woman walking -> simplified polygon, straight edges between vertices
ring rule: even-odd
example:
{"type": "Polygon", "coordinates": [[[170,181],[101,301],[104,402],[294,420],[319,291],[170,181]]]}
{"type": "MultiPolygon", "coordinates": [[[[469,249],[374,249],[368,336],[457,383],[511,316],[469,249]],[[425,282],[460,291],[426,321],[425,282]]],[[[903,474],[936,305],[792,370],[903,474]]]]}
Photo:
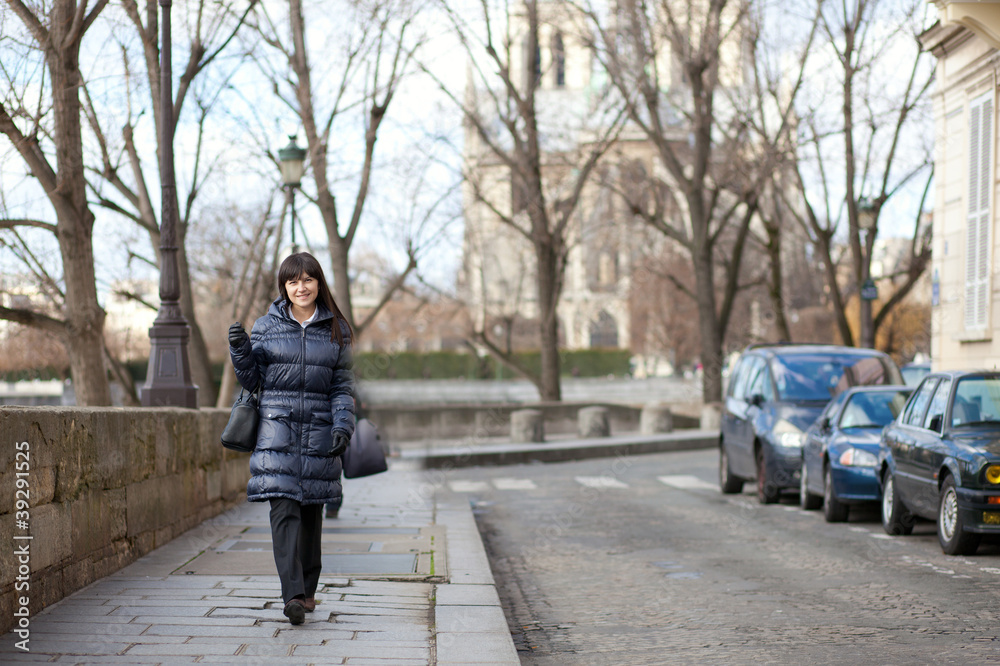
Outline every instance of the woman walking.
{"type": "Polygon", "coordinates": [[[252,391],[261,385],[259,430],[256,447],[250,458],[251,477],[247,489],[248,501],[269,501],[274,558],[280,579],[285,615],[293,625],[303,624],[305,612],[313,612],[321,565],[322,510],[325,504],[341,500],[341,456],[355,428],[351,342],[353,331],[334,301],[319,262],[304,251],[285,258],[278,271],[279,297],[271,304],[267,314],[256,321],[249,337],[238,321],[229,328],[230,351],[237,378],[245,389],[252,391]]]}

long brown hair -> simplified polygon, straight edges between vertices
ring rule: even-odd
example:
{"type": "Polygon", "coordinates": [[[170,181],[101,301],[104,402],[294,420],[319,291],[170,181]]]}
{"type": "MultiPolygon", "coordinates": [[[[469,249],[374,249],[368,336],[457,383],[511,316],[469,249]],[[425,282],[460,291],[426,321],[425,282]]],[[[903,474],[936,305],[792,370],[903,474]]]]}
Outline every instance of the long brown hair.
{"type": "Polygon", "coordinates": [[[280,265],[277,279],[280,295],[286,303],[291,303],[286,288],[287,282],[305,275],[316,279],[319,287],[317,300],[322,302],[334,316],[334,321],[331,327],[331,341],[335,340],[341,345],[345,343],[340,324],[342,321],[349,331],[348,343],[350,343],[354,333],[350,324],[341,312],[335,302],[326,280],[322,267],[312,255],[306,252],[300,252],[288,256],[280,265]]]}

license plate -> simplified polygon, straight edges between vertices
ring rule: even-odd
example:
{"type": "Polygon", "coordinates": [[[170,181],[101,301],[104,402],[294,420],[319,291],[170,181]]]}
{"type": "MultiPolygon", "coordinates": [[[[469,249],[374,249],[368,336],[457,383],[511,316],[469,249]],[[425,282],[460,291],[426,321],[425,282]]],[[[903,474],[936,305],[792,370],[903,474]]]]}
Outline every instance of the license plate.
{"type": "Polygon", "coordinates": [[[983,520],[984,524],[993,525],[1000,525],[1000,512],[983,512],[983,520]]]}

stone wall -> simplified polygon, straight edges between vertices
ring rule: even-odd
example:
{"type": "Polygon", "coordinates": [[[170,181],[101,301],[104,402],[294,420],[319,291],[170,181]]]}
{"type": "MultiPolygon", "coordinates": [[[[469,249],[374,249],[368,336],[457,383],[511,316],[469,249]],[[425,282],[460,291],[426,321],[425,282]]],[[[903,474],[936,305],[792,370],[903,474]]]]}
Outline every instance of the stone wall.
{"type": "MultiPolygon", "coordinates": [[[[397,442],[414,442],[433,439],[457,439],[493,437],[506,437],[510,435],[510,412],[527,408],[542,410],[545,434],[568,434],[577,432],[579,409],[592,406],[606,406],[612,435],[639,431],[641,409],[637,407],[599,402],[575,402],[535,403],[476,404],[423,404],[379,404],[365,407],[364,415],[370,418],[390,444],[397,442]]],[[[698,419],[677,414],[674,418],[674,428],[698,428],[698,419]]]]}
{"type": "Polygon", "coordinates": [[[244,500],[248,476],[248,455],[225,450],[218,441],[230,410],[150,408],[0,407],[0,487],[4,495],[0,508],[0,634],[12,628],[20,596],[28,597],[31,615],[80,588],[123,567],[203,521],[244,500]],[[23,470],[24,455],[18,456],[18,443],[27,442],[28,459],[29,529],[25,531],[15,524],[16,461],[23,470]],[[26,592],[14,589],[20,565],[14,551],[26,544],[30,547],[30,587],[26,592]],[[14,536],[31,534],[32,540],[16,540],[14,536]]]}

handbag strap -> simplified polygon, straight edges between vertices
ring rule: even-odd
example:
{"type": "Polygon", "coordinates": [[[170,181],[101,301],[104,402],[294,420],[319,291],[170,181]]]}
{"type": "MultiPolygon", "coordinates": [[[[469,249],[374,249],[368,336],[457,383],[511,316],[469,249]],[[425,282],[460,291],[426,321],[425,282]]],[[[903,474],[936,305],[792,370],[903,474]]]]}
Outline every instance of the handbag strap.
{"type": "MultiPolygon", "coordinates": [[[[250,392],[250,396],[254,397],[259,405],[261,390],[262,392],[262,380],[254,390],[250,392]]],[[[243,401],[243,396],[246,389],[241,385],[240,393],[238,397],[238,401],[241,402],[243,401]]]]}

